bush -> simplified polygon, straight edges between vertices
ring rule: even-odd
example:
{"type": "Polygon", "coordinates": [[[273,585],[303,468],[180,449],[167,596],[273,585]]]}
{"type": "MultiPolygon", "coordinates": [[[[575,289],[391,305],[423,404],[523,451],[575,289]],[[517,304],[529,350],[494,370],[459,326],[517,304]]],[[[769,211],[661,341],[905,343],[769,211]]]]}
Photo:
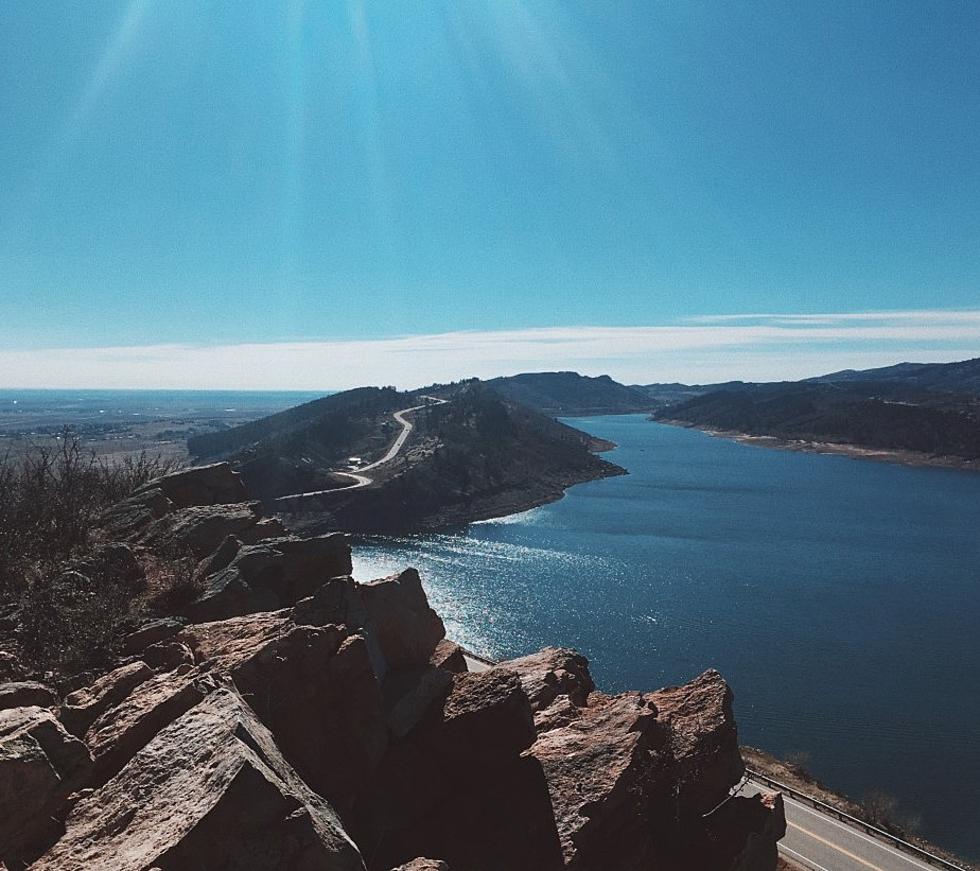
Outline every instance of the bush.
{"type": "Polygon", "coordinates": [[[41,669],[66,672],[105,662],[126,626],[134,620],[134,601],[144,589],[143,570],[127,546],[99,545],[97,524],[101,511],[152,479],[176,469],[179,463],[143,453],[114,464],[83,451],[78,435],[65,428],[56,447],[34,446],[14,462],[9,455],[0,460],[0,606],[18,606],[20,629],[20,650],[41,669]]]}
{"type": "Polygon", "coordinates": [[[0,460],[0,602],[8,602],[24,591],[28,578],[41,575],[90,549],[98,516],[105,507],[129,495],[137,488],[153,478],[177,469],[179,462],[142,454],[113,463],[83,451],[78,437],[69,427],[60,435],[58,447],[34,446],[16,461],[8,455],[0,460]]]}

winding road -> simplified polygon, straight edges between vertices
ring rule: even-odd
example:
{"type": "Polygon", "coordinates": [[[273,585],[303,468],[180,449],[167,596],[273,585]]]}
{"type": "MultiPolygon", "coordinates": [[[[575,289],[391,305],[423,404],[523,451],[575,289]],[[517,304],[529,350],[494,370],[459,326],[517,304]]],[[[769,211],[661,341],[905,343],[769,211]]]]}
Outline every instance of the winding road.
{"type": "Polygon", "coordinates": [[[343,491],[347,491],[367,486],[373,483],[373,479],[363,473],[374,469],[386,464],[396,457],[402,449],[414,427],[413,423],[406,419],[405,415],[436,405],[446,404],[448,400],[427,396],[420,397],[427,401],[422,404],[396,411],[392,415],[393,419],[401,425],[401,431],[383,457],[372,463],[359,468],[357,472],[334,470],[333,474],[341,475],[352,479],[354,483],[343,486],[284,495],[276,498],[276,502],[316,496],[343,491]]]}

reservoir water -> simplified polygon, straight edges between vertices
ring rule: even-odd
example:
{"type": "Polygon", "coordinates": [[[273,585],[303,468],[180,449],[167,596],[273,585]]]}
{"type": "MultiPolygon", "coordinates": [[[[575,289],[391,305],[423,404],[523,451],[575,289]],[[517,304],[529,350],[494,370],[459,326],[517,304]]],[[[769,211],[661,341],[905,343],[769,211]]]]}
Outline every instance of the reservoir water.
{"type": "Polygon", "coordinates": [[[452,638],[497,659],[518,655],[549,645],[572,646],[588,655],[596,683],[604,690],[652,689],[689,680],[708,667],[717,667],[734,688],[741,741],[781,755],[805,753],[808,768],[827,784],[858,799],[876,790],[895,796],[904,812],[921,817],[921,834],[974,860],[980,857],[980,474],[762,449],[650,422],[641,415],[568,420],[620,446],[607,457],[630,471],[628,476],[576,485],[561,501],[505,519],[478,523],[451,533],[355,541],[355,575],[363,581],[415,565],[452,638]]]}

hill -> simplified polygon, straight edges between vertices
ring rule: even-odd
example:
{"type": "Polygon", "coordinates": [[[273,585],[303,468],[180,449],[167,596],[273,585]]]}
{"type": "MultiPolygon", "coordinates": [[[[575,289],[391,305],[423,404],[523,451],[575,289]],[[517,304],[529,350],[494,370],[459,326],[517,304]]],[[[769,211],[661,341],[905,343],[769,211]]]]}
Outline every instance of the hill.
{"type": "Polygon", "coordinates": [[[604,414],[641,413],[650,411],[654,405],[644,390],[618,383],[607,375],[590,377],[567,372],[528,373],[491,379],[483,383],[508,401],[520,403],[550,416],[582,416],[604,414]]]}
{"type": "Polygon", "coordinates": [[[946,364],[900,363],[892,366],[865,370],[845,370],[807,380],[824,383],[849,383],[872,382],[879,384],[899,385],[902,389],[980,395],[980,357],[946,364]]]}
{"type": "Polygon", "coordinates": [[[896,454],[893,458],[914,462],[973,465],[980,459],[980,360],[949,364],[901,364],[881,369],[839,372],[799,382],[781,382],[768,384],[732,383],[662,406],[654,418],[712,430],[776,439],[798,447],[813,443],[896,454]]]}
{"type": "Polygon", "coordinates": [[[519,511],[559,498],[569,485],[623,472],[620,468],[596,456],[594,452],[614,447],[526,406],[508,400],[478,381],[406,393],[366,388],[330,396],[229,431],[192,440],[189,448],[201,460],[227,460],[240,471],[251,491],[304,528],[340,528],[361,532],[402,531],[435,528],[519,511]]]}

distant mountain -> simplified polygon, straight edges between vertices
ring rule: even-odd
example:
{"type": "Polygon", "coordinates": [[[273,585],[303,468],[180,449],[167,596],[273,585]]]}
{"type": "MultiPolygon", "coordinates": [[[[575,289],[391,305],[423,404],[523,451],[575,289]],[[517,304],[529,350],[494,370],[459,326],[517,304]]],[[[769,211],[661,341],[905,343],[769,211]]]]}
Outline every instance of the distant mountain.
{"type": "Polygon", "coordinates": [[[900,385],[907,389],[980,395],[980,357],[952,363],[928,364],[903,362],[892,366],[865,370],[845,370],[806,380],[813,382],[834,383],[874,382],[900,385]]]}
{"type": "Polygon", "coordinates": [[[658,409],[654,417],[713,430],[769,437],[794,442],[821,442],[887,451],[910,451],[932,458],[950,458],[973,462],[980,459],[980,359],[948,364],[901,364],[880,369],[840,372],[803,381],[762,384],[735,383],[706,390],[658,409]]]}
{"type": "Polygon", "coordinates": [[[289,512],[293,528],[339,528],[358,532],[407,531],[467,522],[526,509],[559,498],[569,485],[624,471],[594,454],[612,446],[526,406],[506,399],[482,383],[473,381],[405,393],[392,389],[364,388],[330,396],[228,431],[190,439],[189,451],[200,460],[228,460],[241,472],[248,488],[277,510],[289,512]],[[359,470],[386,456],[403,430],[394,412],[425,405],[403,417],[413,426],[396,456],[376,467],[359,470]],[[433,395],[442,399],[442,404],[428,403],[433,395]],[[350,486],[359,479],[368,484],[350,486]]]}
{"type": "Polygon", "coordinates": [[[607,375],[595,377],[582,376],[574,372],[545,372],[495,378],[483,383],[508,401],[520,403],[550,416],[578,416],[648,412],[655,406],[650,397],[642,388],[631,387],[618,383],[607,375]]]}

